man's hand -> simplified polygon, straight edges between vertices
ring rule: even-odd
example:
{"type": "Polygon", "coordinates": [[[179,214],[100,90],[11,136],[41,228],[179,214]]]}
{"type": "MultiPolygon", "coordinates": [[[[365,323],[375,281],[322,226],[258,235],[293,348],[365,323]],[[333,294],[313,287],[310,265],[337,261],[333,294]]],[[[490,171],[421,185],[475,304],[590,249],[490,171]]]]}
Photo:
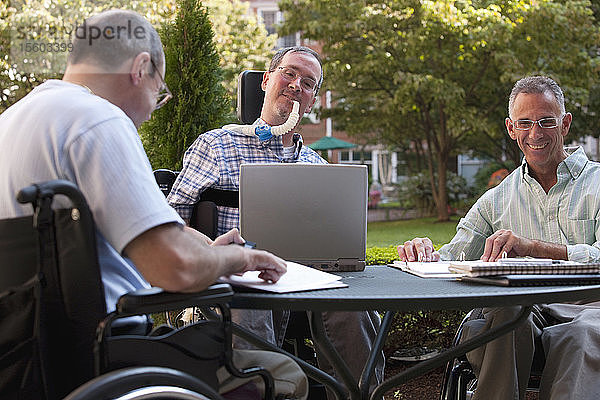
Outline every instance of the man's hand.
{"type": "MultiPolygon", "coordinates": [[[[242,249],[246,252],[243,256],[244,264],[242,264],[241,269],[235,272],[235,274],[242,274],[248,271],[260,271],[259,276],[262,280],[277,282],[282,275],[287,272],[286,262],[270,253],[262,251],[247,249],[242,249]]],[[[244,244],[245,241],[236,227],[226,233],[218,237],[210,244],[213,246],[223,246],[233,244],[244,244]]]]}
{"type": "Polygon", "coordinates": [[[240,271],[235,271],[238,273],[242,273],[248,271],[260,271],[259,278],[268,281],[277,282],[281,276],[287,272],[287,266],[285,261],[274,255],[265,251],[244,248],[240,247],[240,250],[245,252],[245,263],[240,271]]]}
{"type": "Polygon", "coordinates": [[[184,231],[188,234],[194,237],[195,237],[202,242],[208,244],[206,245],[210,245],[214,243],[213,242],[209,237],[198,231],[186,225],[185,227],[184,225],[184,231]]]}
{"type": "Polygon", "coordinates": [[[228,245],[233,243],[238,244],[244,244],[246,240],[244,240],[236,227],[226,233],[216,238],[210,245],[216,246],[223,245],[228,245]]]}
{"type": "Polygon", "coordinates": [[[434,249],[432,242],[429,238],[425,237],[426,238],[416,238],[411,241],[407,241],[402,245],[398,245],[397,249],[399,257],[403,261],[421,261],[425,262],[438,261],[440,260],[440,254],[436,251],[434,249]]]}
{"type": "Polygon", "coordinates": [[[505,252],[507,257],[530,256],[535,257],[534,251],[535,245],[535,241],[519,236],[510,230],[500,229],[486,239],[484,252],[480,259],[483,261],[496,261],[502,257],[505,252]]]}

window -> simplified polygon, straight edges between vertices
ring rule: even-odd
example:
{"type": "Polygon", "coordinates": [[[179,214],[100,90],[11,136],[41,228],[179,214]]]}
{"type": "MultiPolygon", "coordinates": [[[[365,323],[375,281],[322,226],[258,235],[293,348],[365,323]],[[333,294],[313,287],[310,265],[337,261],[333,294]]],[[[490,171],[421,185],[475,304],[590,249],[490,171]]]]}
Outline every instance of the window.
{"type": "Polygon", "coordinates": [[[363,160],[365,165],[370,165],[372,162],[372,151],[348,151],[340,151],[340,162],[345,163],[360,164],[363,160]]]}
{"type": "Polygon", "coordinates": [[[282,43],[282,47],[290,47],[295,46],[299,44],[297,39],[297,35],[295,34],[291,34],[279,39],[282,43]]]}
{"type": "MultiPolygon", "coordinates": [[[[276,9],[258,9],[257,12],[258,15],[262,20],[268,33],[271,34],[277,34],[276,27],[277,29],[277,25],[283,22],[283,14],[276,9]]],[[[276,48],[296,46],[300,44],[300,35],[297,33],[278,38],[276,48]]]]}
{"type": "Polygon", "coordinates": [[[269,34],[275,34],[276,32],[275,25],[276,23],[277,11],[262,11],[261,13],[262,19],[266,29],[269,34]]]}

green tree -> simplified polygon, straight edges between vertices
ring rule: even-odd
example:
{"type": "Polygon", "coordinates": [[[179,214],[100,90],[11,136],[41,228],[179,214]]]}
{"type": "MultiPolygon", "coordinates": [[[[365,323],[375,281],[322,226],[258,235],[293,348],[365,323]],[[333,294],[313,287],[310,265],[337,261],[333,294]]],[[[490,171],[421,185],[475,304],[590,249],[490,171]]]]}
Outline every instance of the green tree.
{"type": "Polygon", "coordinates": [[[154,113],[152,118],[140,127],[140,133],[153,168],[163,168],[180,169],[184,152],[202,132],[221,126],[229,110],[229,100],[222,84],[222,74],[219,64],[219,57],[213,39],[214,35],[207,11],[198,0],[178,0],[177,5],[177,13],[174,20],[165,22],[160,30],[161,39],[165,50],[166,66],[165,80],[174,95],[173,99],[162,108],[154,113]]]}
{"type": "Polygon", "coordinates": [[[86,17],[111,8],[127,8],[138,12],[150,20],[155,26],[174,13],[174,0],[161,0],[157,2],[150,2],[139,0],[104,0],[100,2],[92,2],[84,0],[13,0],[0,2],[0,113],[24,96],[37,85],[50,78],[61,78],[65,68],[72,32],[86,17]]]}
{"type": "Polygon", "coordinates": [[[326,87],[333,90],[338,100],[332,110],[324,110],[324,116],[333,116],[338,129],[400,148],[408,148],[424,159],[439,220],[448,220],[447,167],[450,157],[467,148],[498,157],[504,154],[518,161],[519,151],[512,141],[506,139],[504,124],[508,94],[516,78],[531,74],[548,74],[560,83],[567,95],[569,109],[593,117],[588,107],[591,89],[597,80],[598,59],[594,50],[599,36],[588,0],[534,1],[510,0],[493,1],[357,0],[282,0],[279,8],[286,12],[282,34],[301,31],[304,37],[322,42],[325,56],[326,87]]]}
{"type": "Polygon", "coordinates": [[[259,70],[266,69],[276,43],[276,35],[269,35],[263,23],[259,22],[256,17],[249,10],[249,3],[244,1],[236,0],[225,1],[221,0],[204,0],[203,4],[207,7],[215,34],[215,43],[220,56],[220,65],[223,71],[223,84],[227,90],[232,100],[233,107],[235,107],[237,92],[237,78],[240,72],[250,69],[259,70]]]}

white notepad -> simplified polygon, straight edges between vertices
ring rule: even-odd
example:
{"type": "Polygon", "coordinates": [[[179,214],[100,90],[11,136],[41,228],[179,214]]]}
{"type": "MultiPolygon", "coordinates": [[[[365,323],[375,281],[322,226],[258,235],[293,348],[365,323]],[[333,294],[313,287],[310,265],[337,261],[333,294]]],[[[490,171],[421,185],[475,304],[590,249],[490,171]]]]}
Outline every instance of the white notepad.
{"type": "Polygon", "coordinates": [[[461,276],[462,274],[452,272],[449,270],[450,264],[449,262],[413,262],[395,261],[390,266],[423,278],[456,278],[461,276]]]}
{"type": "Polygon", "coordinates": [[[267,282],[258,277],[260,271],[249,271],[240,276],[234,275],[219,278],[221,282],[229,283],[234,286],[240,286],[272,292],[279,293],[286,293],[311,290],[348,287],[348,285],[342,282],[340,276],[328,273],[307,267],[303,265],[288,261],[287,264],[287,272],[275,283],[267,282]]]}

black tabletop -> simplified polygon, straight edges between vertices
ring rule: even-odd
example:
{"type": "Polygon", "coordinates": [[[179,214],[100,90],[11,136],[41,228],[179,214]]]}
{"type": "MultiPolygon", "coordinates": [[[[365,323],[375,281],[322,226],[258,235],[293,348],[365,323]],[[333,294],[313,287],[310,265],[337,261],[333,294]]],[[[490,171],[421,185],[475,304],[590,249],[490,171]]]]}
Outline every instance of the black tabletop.
{"type": "Polygon", "coordinates": [[[281,294],[253,291],[238,288],[234,288],[235,292],[231,306],[235,308],[309,310],[332,311],[387,310],[407,311],[424,310],[459,309],[467,310],[478,307],[521,305],[588,300],[600,300],[600,285],[573,286],[502,287],[463,282],[449,279],[428,279],[420,278],[391,267],[383,266],[368,266],[364,271],[335,273],[343,277],[342,282],[349,284],[347,288],[330,289],[281,294]]]}

